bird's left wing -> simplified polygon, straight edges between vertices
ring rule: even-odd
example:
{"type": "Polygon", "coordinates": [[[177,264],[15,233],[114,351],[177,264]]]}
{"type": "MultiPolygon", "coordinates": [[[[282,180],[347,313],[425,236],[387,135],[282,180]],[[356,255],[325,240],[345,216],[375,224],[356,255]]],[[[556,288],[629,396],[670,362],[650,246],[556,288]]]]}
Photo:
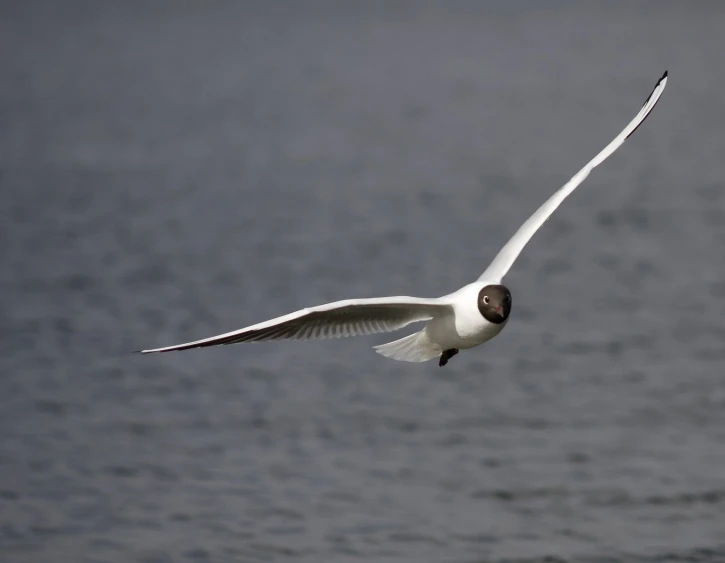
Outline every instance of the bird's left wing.
{"type": "Polygon", "coordinates": [[[500,251],[479,279],[491,282],[500,282],[530,239],[569,194],[584,181],[591,171],[617,150],[634,132],[643,122],[655,106],[664,90],[667,82],[668,73],[665,71],[637,115],[614,140],[552,196],[523,224],[515,234],[500,251]]]}
{"type": "Polygon", "coordinates": [[[452,307],[440,299],[430,299],[410,297],[385,297],[381,298],[355,299],[345,300],[300,310],[277,318],[221,335],[177,345],[153,349],[141,350],[142,353],[164,352],[211,346],[248,342],[284,339],[296,339],[300,340],[334,338],[389,332],[395,331],[415,322],[429,320],[435,317],[452,313],[452,307]]]}

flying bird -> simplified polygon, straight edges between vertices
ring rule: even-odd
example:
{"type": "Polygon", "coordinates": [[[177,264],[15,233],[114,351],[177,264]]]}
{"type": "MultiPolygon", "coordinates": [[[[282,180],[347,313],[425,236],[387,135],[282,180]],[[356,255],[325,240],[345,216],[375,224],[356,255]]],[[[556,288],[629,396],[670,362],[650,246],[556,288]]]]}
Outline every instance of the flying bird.
{"type": "Polygon", "coordinates": [[[427,322],[423,329],[409,336],[374,347],[379,354],[395,360],[411,362],[422,362],[438,358],[442,367],[461,350],[473,348],[491,339],[501,332],[508,322],[512,307],[511,291],[501,282],[530,239],[564,200],[585,180],[592,170],[614,153],[641,125],[656,105],[666,86],[668,73],[664,72],[639,112],[618,136],[556,192],[526,221],[500,251],[478,280],[442,297],[426,298],[402,296],[343,300],[304,309],[241,329],[196,341],[160,348],[141,350],[142,353],[168,352],[220,345],[283,339],[296,339],[301,340],[335,338],[392,332],[417,322],[427,322]]]}

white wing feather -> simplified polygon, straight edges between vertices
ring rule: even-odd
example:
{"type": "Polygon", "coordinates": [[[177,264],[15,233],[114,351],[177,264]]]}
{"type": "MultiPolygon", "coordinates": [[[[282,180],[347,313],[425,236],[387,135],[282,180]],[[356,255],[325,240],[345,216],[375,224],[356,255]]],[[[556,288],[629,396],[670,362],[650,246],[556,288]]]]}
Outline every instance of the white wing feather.
{"type": "Polygon", "coordinates": [[[592,170],[600,164],[616,151],[643,122],[655,106],[664,90],[667,82],[668,73],[666,71],[658,81],[653,90],[636,116],[615,139],[550,198],[523,224],[515,234],[500,251],[479,279],[491,282],[499,282],[506,274],[530,239],[563,201],[570,194],[585,180],[592,170]]]}
{"type": "Polygon", "coordinates": [[[430,299],[410,297],[387,297],[377,298],[344,300],[304,309],[261,323],[213,337],[177,345],[154,349],[142,350],[141,353],[163,352],[237,343],[283,339],[294,339],[303,340],[345,337],[395,331],[415,322],[429,320],[433,317],[452,313],[452,307],[440,299],[430,299]]]}

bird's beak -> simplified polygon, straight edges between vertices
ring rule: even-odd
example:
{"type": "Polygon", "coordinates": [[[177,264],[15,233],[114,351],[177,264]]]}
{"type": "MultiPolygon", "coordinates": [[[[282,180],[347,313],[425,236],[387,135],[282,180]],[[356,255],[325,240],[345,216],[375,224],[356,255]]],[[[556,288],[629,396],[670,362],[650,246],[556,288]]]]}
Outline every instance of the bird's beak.
{"type": "Polygon", "coordinates": [[[503,307],[499,305],[495,308],[495,312],[502,318],[504,318],[505,315],[504,314],[503,307]]]}

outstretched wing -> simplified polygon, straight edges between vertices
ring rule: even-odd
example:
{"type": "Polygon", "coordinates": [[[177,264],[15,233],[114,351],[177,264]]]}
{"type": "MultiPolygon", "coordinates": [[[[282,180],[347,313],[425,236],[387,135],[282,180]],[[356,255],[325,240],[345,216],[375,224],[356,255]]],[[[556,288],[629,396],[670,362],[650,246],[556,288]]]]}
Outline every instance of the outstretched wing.
{"type": "Polygon", "coordinates": [[[664,72],[637,115],[614,140],[552,196],[527,220],[501,250],[478,280],[494,282],[499,282],[506,274],[530,239],[563,201],[570,194],[585,180],[592,170],[614,153],[634,132],[641,125],[657,103],[667,83],[668,71],[664,72]]]}
{"type": "Polygon", "coordinates": [[[142,350],[141,353],[163,352],[237,343],[283,339],[296,339],[301,340],[345,337],[395,331],[415,322],[428,320],[436,316],[452,313],[452,307],[438,299],[429,299],[408,297],[376,298],[344,300],[302,310],[251,326],[209,338],[177,345],[154,349],[142,350]]]}

